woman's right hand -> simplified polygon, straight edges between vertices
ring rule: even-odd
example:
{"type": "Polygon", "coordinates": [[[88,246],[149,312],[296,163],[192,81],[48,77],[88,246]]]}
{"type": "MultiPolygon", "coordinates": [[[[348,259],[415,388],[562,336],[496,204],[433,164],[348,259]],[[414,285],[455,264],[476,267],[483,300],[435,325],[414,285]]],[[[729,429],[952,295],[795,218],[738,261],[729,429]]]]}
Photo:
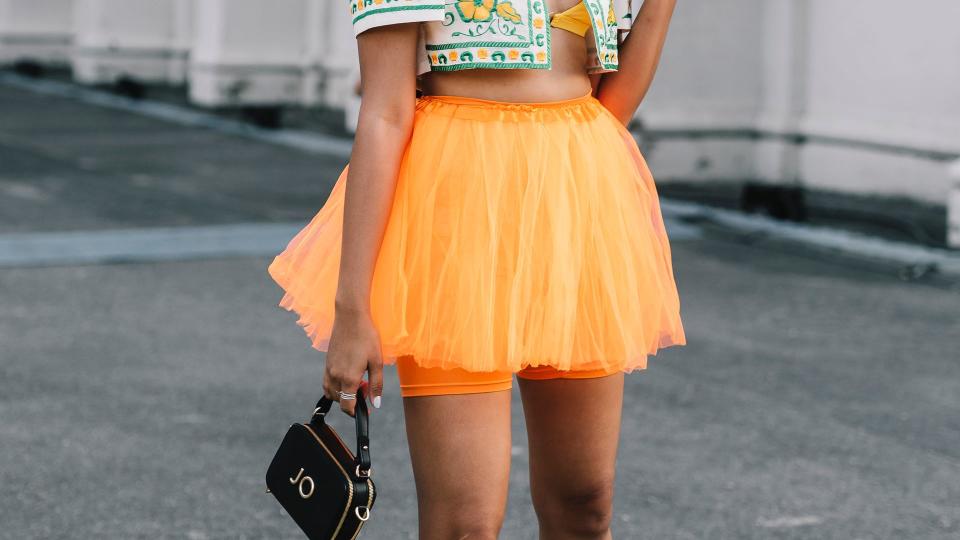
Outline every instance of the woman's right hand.
{"type": "Polygon", "coordinates": [[[323,385],[324,393],[327,397],[340,403],[340,408],[350,416],[354,416],[356,400],[340,400],[339,391],[355,393],[363,382],[363,373],[368,371],[368,381],[364,389],[365,395],[375,408],[379,408],[383,385],[382,374],[383,363],[380,336],[369,314],[360,310],[338,309],[335,316],[326,357],[323,385]]]}

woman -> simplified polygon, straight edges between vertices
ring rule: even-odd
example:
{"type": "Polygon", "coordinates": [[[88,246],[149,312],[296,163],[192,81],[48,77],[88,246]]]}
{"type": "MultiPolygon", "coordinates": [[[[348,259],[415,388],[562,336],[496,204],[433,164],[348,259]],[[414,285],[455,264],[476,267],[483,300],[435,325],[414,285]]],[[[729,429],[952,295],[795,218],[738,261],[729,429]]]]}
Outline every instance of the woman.
{"type": "Polygon", "coordinates": [[[646,357],[661,347],[685,343],[667,241],[651,176],[626,126],[652,81],[675,0],[647,0],[632,14],[628,0],[446,0],[352,0],[352,11],[360,58],[363,101],[351,159],[322,209],[271,264],[269,273],[286,291],[280,305],[295,312],[316,349],[327,352],[323,391],[352,416],[357,388],[365,384],[374,407],[380,407],[383,363],[397,365],[418,498],[421,539],[496,538],[504,516],[511,454],[510,391],[513,375],[517,375],[529,437],[531,491],[542,538],[609,538],[624,373],[646,367],[646,357]]]}

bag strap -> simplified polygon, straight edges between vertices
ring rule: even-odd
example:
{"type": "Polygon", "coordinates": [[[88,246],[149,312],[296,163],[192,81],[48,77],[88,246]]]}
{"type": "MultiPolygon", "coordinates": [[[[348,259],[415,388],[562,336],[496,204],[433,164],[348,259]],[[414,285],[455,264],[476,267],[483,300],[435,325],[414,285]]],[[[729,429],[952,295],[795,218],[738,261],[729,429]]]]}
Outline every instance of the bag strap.
{"type": "MultiPolygon", "coordinates": [[[[355,417],[357,441],[357,451],[356,455],[357,465],[356,474],[361,477],[369,477],[372,468],[369,447],[369,418],[367,406],[362,389],[358,389],[356,398],[355,417]]],[[[310,422],[318,421],[322,423],[326,414],[331,410],[333,400],[324,395],[317,403],[310,422]]]]}

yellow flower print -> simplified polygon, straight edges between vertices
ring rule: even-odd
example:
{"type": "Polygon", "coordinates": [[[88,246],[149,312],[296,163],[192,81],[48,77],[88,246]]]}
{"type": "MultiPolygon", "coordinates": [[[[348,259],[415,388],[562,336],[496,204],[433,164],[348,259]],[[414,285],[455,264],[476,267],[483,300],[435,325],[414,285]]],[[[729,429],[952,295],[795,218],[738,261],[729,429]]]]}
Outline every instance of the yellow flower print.
{"type": "Polygon", "coordinates": [[[383,3],[383,0],[374,0],[374,3],[377,5],[379,5],[383,3]]]}
{"type": "Polygon", "coordinates": [[[461,0],[456,3],[456,8],[459,13],[462,20],[467,21],[486,21],[490,20],[494,8],[495,0],[461,0]]]}
{"type": "Polygon", "coordinates": [[[478,58],[483,59],[487,59],[489,55],[489,53],[487,49],[480,48],[477,52],[478,58]]]}
{"type": "Polygon", "coordinates": [[[496,11],[499,16],[504,19],[514,23],[518,23],[521,21],[521,17],[509,1],[500,1],[496,7],[496,11]]]}
{"type": "Polygon", "coordinates": [[[533,26],[538,29],[542,29],[544,25],[544,21],[542,18],[538,17],[533,20],[533,26]]]}
{"type": "Polygon", "coordinates": [[[449,57],[451,61],[456,61],[458,57],[458,53],[456,51],[452,51],[449,53],[449,57]]]}
{"type": "Polygon", "coordinates": [[[546,54],[544,51],[540,51],[536,53],[536,57],[537,61],[542,62],[546,60],[546,54]]]}
{"type": "Polygon", "coordinates": [[[519,56],[519,51],[515,49],[511,49],[508,53],[508,57],[512,60],[516,60],[519,56]]]}
{"type": "Polygon", "coordinates": [[[613,0],[610,0],[608,10],[607,20],[607,24],[610,25],[616,23],[616,17],[614,7],[613,0]]]}

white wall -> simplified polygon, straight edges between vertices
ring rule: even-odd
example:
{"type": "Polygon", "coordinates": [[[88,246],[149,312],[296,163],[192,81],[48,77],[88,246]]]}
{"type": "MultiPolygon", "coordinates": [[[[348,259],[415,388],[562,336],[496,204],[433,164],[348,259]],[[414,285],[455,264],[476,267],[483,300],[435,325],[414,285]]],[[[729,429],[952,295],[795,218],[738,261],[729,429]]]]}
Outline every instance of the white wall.
{"type": "Polygon", "coordinates": [[[900,195],[943,205],[951,185],[946,166],[947,156],[960,153],[960,2],[953,0],[921,0],[907,4],[892,0],[728,0],[720,2],[700,1],[680,2],[657,79],[638,115],[658,142],[647,153],[660,182],[754,180],[865,194],[900,195]],[[788,141],[792,135],[808,136],[808,143],[797,146],[788,141]],[[761,136],[755,140],[735,136],[738,131],[761,136]]]}
{"type": "Polygon", "coordinates": [[[72,65],[75,78],[84,83],[108,83],[125,76],[147,82],[183,83],[185,76],[186,60],[190,45],[192,0],[75,0],[74,23],[74,48],[72,54],[72,65]]]}
{"type": "Polygon", "coordinates": [[[762,6],[765,0],[739,0],[707,1],[682,2],[677,2],[676,15],[658,72],[658,79],[641,108],[642,117],[653,125],[676,129],[720,127],[724,128],[752,126],[762,97],[762,80],[759,68],[763,54],[759,45],[762,34],[762,6]]]}
{"type": "Polygon", "coordinates": [[[308,4],[308,64],[304,86],[304,102],[308,104],[323,104],[336,107],[343,107],[347,105],[353,92],[353,85],[357,78],[359,68],[356,42],[352,29],[351,16],[346,2],[331,2],[323,0],[311,0],[308,4]]]}
{"type": "Polygon", "coordinates": [[[807,111],[804,126],[808,132],[857,138],[887,143],[960,152],[960,3],[955,0],[920,0],[907,4],[892,0],[846,0],[842,2],[819,0],[811,2],[809,52],[810,67],[807,82],[807,111]]]}
{"type": "MultiPolygon", "coordinates": [[[[839,2],[813,1],[810,12],[809,73],[806,83],[807,103],[802,125],[806,133],[919,150],[960,154],[960,30],[960,3],[955,0],[922,0],[909,4],[887,0],[849,0],[839,2]]],[[[942,204],[951,184],[942,163],[905,153],[858,149],[845,150],[829,144],[812,144],[805,150],[803,159],[808,185],[856,192],[865,191],[907,196],[942,204]]]]}
{"type": "Polygon", "coordinates": [[[190,86],[191,98],[200,104],[212,106],[255,105],[279,105],[300,103],[303,98],[304,74],[309,65],[308,13],[308,0],[199,0],[196,15],[196,39],[190,64],[190,86]]]}
{"type": "Polygon", "coordinates": [[[66,64],[69,59],[69,52],[72,39],[72,0],[0,0],[0,64],[22,60],[42,62],[48,64],[66,64]]]}

